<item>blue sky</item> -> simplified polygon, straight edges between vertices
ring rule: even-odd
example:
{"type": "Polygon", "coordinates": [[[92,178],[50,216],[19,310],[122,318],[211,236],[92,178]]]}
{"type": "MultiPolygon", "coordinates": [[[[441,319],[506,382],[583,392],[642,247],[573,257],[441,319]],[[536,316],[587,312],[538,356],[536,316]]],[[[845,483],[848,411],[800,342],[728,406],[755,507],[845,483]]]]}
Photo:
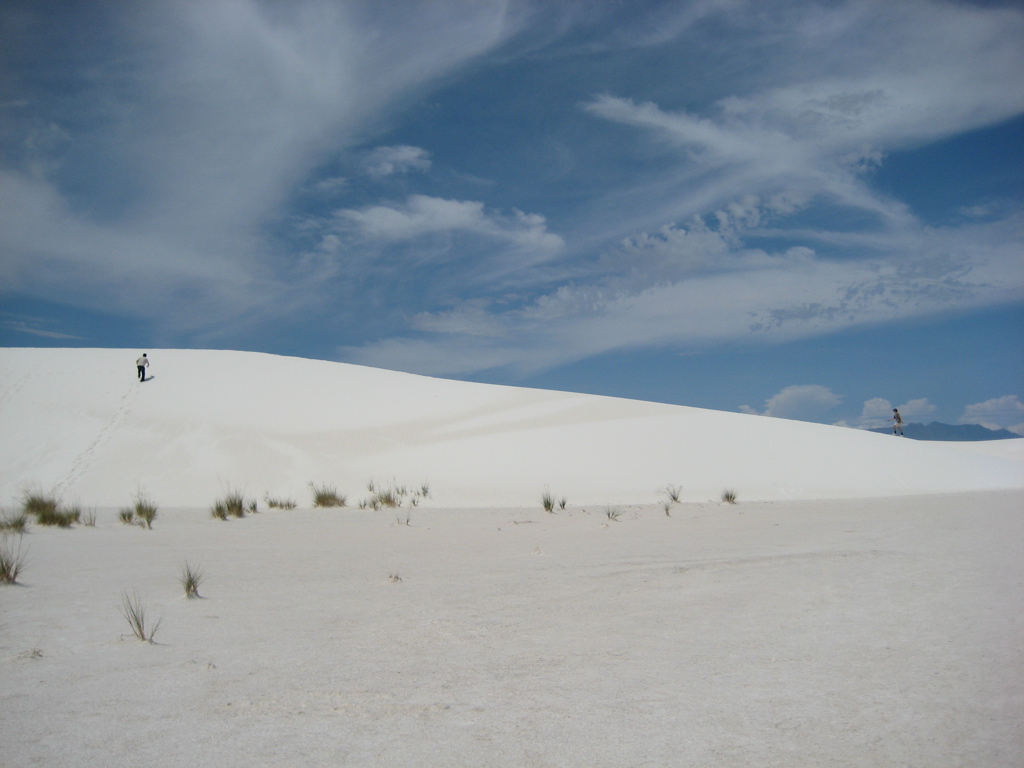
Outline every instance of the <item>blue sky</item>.
{"type": "Polygon", "coordinates": [[[204,347],[254,350],[358,363],[466,380],[556,388],[859,426],[883,425],[894,405],[910,420],[974,423],[1024,430],[1024,10],[1009,2],[695,0],[691,2],[371,1],[40,2],[9,0],[0,9],[0,341],[5,346],[204,347]]]}

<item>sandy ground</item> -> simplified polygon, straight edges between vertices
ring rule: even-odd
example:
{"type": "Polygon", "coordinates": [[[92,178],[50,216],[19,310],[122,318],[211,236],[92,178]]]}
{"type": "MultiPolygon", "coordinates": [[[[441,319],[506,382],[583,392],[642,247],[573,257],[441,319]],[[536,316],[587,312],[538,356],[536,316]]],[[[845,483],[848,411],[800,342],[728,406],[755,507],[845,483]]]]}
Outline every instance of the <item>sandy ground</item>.
{"type": "Polygon", "coordinates": [[[1006,766],[1024,766],[1024,491],[994,491],[890,499],[679,504],[666,516],[660,506],[625,507],[616,521],[600,506],[552,514],[530,509],[275,510],[221,523],[203,509],[162,509],[151,532],[118,523],[115,509],[100,509],[96,528],[33,529],[22,539],[28,560],[19,585],[0,588],[0,762],[11,768],[35,766],[303,766],[737,766],[1006,766]],[[137,591],[153,620],[163,619],[152,645],[133,639],[118,607],[124,591],[137,591]],[[205,570],[201,600],[185,600],[177,577],[185,559],[205,570]]]}

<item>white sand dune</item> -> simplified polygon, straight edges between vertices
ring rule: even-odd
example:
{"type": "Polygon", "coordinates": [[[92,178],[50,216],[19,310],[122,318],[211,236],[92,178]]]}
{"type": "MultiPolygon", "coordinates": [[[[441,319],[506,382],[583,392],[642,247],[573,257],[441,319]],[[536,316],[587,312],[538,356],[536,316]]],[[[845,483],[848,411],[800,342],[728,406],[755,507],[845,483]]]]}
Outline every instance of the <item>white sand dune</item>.
{"type": "Polygon", "coordinates": [[[999,444],[1000,457],[956,444],[917,442],[837,427],[594,396],[456,382],[349,365],[242,352],[150,350],[152,380],[140,384],[135,378],[134,351],[83,349],[0,349],[0,498],[15,498],[29,486],[97,506],[123,504],[141,490],[165,505],[203,506],[232,488],[257,498],[265,494],[309,500],[309,482],[332,484],[355,501],[370,480],[430,486],[435,503],[451,506],[516,506],[536,503],[545,489],[578,505],[656,501],[665,485],[682,485],[684,500],[709,500],[731,487],[743,500],[862,497],[1024,487],[1024,453],[999,444]]]}
{"type": "Polygon", "coordinates": [[[334,364],[231,352],[152,351],[154,380],[134,383],[134,353],[122,350],[0,350],[0,490],[13,508],[25,487],[38,487],[96,509],[96,525],[63,530],[32,525],[23,537],[5,535],[1,546],[26,554],[18,585],[0,588],[0,765],[13,766],[196,768],[670,767],[1020,767],[1024,746],[1024,491],[1021,440],[978,445],[930,444],[824,426],[594,397],[465,384],[334,364]],[[395,510],[311,509],[307,482],[332,482],[356,500],[369,479],[430,484],[433,497],[419,507],[395,510]],[[301,506],[221,522],[210,517],[209,506],[228,487],[298,499],[301,506]],[[136,594],[158,628],[153,645],[133,639],[118,607],[125,593],[136,594]],[[141,489],[161,506],[152,531],[119,523],[116,511],[141,489]],[[177,579],[186,560],[204,571],[200,600],[186,600],[177,579]],[[570,500],[566,510],[544,513],[539,498],[545,486],[570,500]],[[684,502],[663,510],[659,486],[682,484],[684,502]],[[737,489],[739,505],[712,502],[726,486],[737,489]]]}

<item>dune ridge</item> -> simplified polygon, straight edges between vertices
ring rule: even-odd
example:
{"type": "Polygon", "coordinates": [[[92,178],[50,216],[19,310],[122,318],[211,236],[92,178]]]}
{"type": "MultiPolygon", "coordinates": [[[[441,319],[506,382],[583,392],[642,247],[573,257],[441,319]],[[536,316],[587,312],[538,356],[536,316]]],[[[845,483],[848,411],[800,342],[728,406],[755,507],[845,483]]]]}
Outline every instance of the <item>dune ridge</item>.
{"type": "Polygon", "coordinates": [[[545,488],[576,503],[642,503],[654,501],[665,484],[682,485],[682,500],[705,501],[732,487],[746,500],[867,497],[1024,487],[1024,455],[1015,439],[995,448],[911,441],[839,427],[614,398],[452,381],[345,364],[246,352],[202,350],[150,350],[151,379],[142,384],[135,379],[135,351],[111,349],[6,349],[0,350],[0,497],[11,499],[30,486],[98,505],[118,505],[140,490],[176,507],[204,505],[229,488],[257,497],[268,494],[307,499],[309,483],[331,483],[354,499],[371,480],[430,485],[434,503],[452,506],[513,506],[535,503],[545,488]]]}

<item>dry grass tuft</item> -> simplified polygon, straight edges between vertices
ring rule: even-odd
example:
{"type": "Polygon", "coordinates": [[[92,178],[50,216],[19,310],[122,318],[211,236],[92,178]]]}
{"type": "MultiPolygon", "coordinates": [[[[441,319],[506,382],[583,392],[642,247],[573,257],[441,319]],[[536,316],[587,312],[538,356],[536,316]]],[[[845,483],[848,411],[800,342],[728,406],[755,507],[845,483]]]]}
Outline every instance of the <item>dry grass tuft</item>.
{"type": "Polygon", "coordinates": [[[17,538],[17,547],[12,547],[9,543],[9,537],[5,535],[0,540],[0,584],[12,585],[17,583],[18,578],[24,568],[25,562],[25,552],[22,548],[22,538],[20,534],[17,538]]]}
{"type": "Polygon", "coordinates": [[[325,484],[318,486],[314,483],[310,483],[310,487],[313,494],[314,507],[342,507],[346,506],[347,500],[346,496],[338,494],[336,487],[325,484]]]}
{"type": "Polygon", "coordinates": [[[35,516],[37,522],[41,525],[69,528],[79,521],[81,514],[80,510],[76,505],[64,510],[56,498],[38,491],[25,492],[22,502],[22,514],[35,516]]]}
{"type": "Polygon", "coordinates": [[[140,493],[135,496],[133,510],[135,519],[139,521],[139,525],[147,529],[151,530],[153,521],[157,516],[158,509],[155,503],[150,500],[144,494],[140,493]]]}
{"type": "Polygon", "coordinates": [[[268,508],[275,509],[294,509],[298,506],[296,501],[291,499],[285,499],[274,497],[267,495],[265,498],[265,502],[268,508]]]}
{"type": "Polygon", "coordinates": [[[184,591],[186,598],[191,599],[197,599],[201,597],[199,593],[199,588],[204,578],[204,574],[202,570],[193,566],[186,560],[182,566],[179,581],[184,591]]]}
{"type": "Polygon", "coordinates": [[[28,519],[28,515],[23,512],[17,513],[12,515],[4,511],[2,520],[0,520],[0,531],[5,532],[22,534],[27,531],[28,519]]]}
{"type": "Polygon", "coordinates": [[[161,623],[161,619],[157,621],[155,625],[150,625],[147,619],[146,610],[137,593],[129,594],[125,591],[122,595],[121,612],[131,629],[133,635],[138,639],[145,642],[154,643],[153,639],[161,623]]]}
{"type": "Polygon", "coordinates": [[[551,491],[546,489],[543,493],[541,497],[542,506],[545,511],[549,513],[553,513],[555,505],[555,499],[551,491]]]}

